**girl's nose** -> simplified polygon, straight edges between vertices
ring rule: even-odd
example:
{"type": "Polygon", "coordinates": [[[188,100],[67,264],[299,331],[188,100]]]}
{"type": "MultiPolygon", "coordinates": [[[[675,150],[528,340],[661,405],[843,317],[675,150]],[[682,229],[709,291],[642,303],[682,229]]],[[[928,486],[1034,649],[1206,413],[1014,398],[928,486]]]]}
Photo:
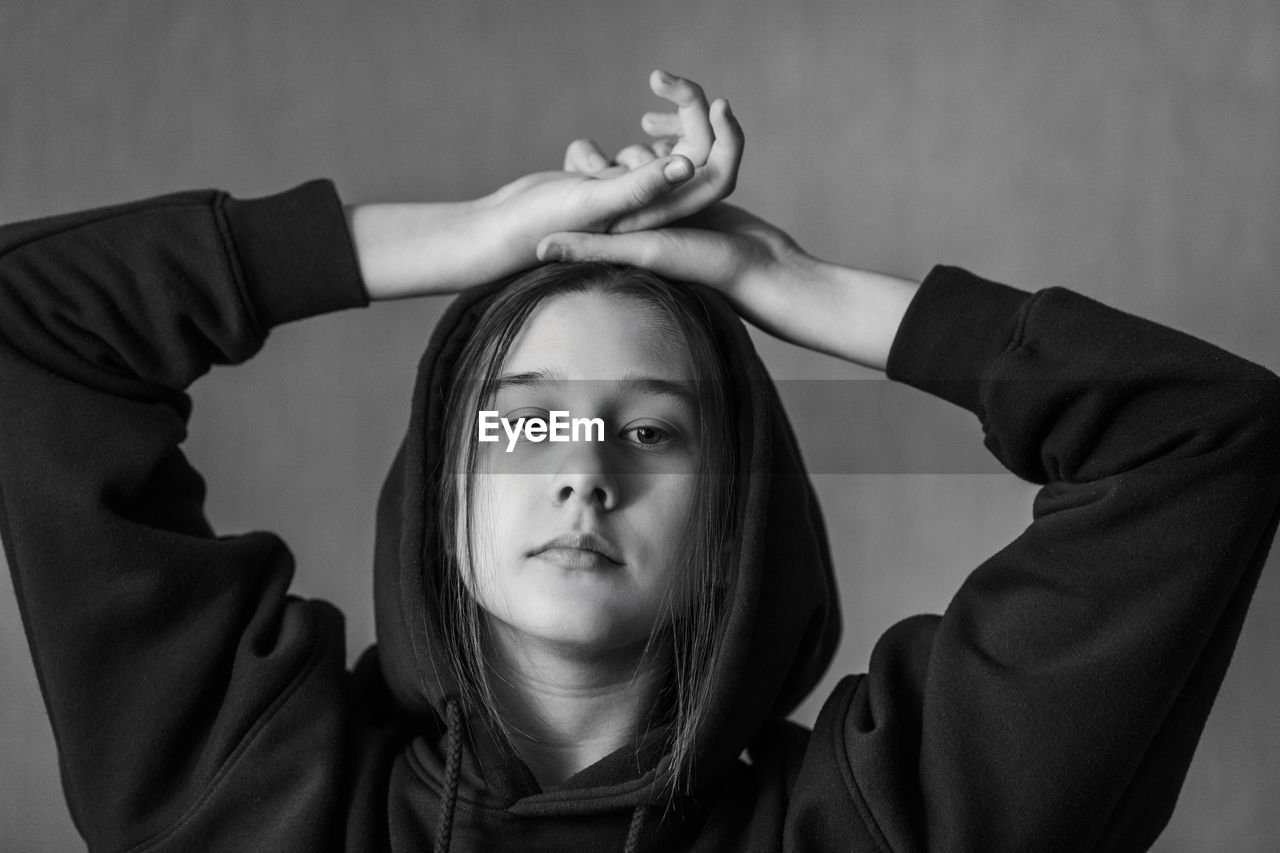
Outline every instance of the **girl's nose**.
{"type": "Polygon", "coordinates": [[[587,505],[594,505],[605,511],[614,509],[618,504],[620,496],[617,476],[608,470],[606,456],[603,448],[595,448],[587,443],[576,447],[564,456],[560,468],[551,478],[551,499],[554,504],[561,505],[575,499],[587,505]]]}

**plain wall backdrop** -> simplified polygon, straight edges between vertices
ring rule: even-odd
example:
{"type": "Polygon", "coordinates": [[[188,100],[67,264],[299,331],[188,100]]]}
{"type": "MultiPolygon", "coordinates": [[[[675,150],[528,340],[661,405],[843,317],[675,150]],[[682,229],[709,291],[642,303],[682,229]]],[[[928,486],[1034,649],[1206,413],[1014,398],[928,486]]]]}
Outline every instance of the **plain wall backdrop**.
{"type": "MultiPolygon", "coordinates": [[[[1280,5],[1270,0],[1080,3],[803,0],[796,2],[566,2],[105,4],[0,0],[0,222],[210,185],[248,197],[331,176],[347,201],[450,200],[479,196],[528,171],[558,167],[567,141],[589,135],[611,150],[639,137],[639,115],[661,105],[645,84],[654,66],[689,75],[731,101],[748,137],[737,202],[781,225],[817,256],[920,279],[934,263],[950,263],[1028,289],[1060,284],[1213,341],[1273,369],[1280,369],[1280,295],[1280,5]]],[[[415,360],[445,300],[385,304],[281,328],[250,365],[217,371],[199,383],[188,451],[209,482],[208,513],[221,531],[266,527],[282,531],[299,558],[298,591],[342,606],[353,654],[373,640],[370,573],[376,491],[404,426],[415,360]]],[[[979,466],[926,461],[972,458],[981,436],[975,419],[916,392],[886,385],[873,408],[835,428],[803,393],[791,413],[809,456],[826,459],[847,449],[855,462],[815,474],[842,574],[846,636],[828,681],[796,716],[808,723],[839,674],[864,671],[875,637],[905,615],[941,610],[966,573],[1028,523],[1033,487],[979,466]]],[[[1262,582],[1161,851],[1280,850],[1280,626],[1280,578],[1272,564],[1262,582]]],[[[56,755],[10,583],[0,586],[0,849],[18,851],[80,850],[59,786],[56,755]]],[[[755,335],[778,379],[868,379],[868,372],[755,335]]]]}

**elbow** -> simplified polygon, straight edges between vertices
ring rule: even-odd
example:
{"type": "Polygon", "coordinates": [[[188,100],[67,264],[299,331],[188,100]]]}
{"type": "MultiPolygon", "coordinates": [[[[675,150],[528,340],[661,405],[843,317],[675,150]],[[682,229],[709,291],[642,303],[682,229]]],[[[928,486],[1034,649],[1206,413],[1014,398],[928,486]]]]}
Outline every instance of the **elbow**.
{"type": "Polygon", "coordinates": [[[1252,382],[1250,406],[1252,420],[1256,429],[1273,443],[1280,439],[1280,377],[1266,368],[1258,368],[1252,382]]]}
{"type": "Polygon", "coordinates": [[[1280,481],[1280,377],[1265,368],[1257,367],[1232,391],[1235,432],[1243,452],[1247,454],[1258,472],[1272,481],[1280,481]]]}

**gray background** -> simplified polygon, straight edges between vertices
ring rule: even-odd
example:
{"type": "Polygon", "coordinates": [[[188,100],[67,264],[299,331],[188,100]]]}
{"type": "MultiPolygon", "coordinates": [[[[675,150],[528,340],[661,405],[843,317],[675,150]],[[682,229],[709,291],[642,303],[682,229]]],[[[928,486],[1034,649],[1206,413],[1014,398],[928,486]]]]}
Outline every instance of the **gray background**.
{"type": "MultiPolygon", "coordinates": [[[[639,114],[658,105],[644,83],[655,65],[693,76],[732,102],[747,131],[748,151],[737,201],[783,226],[818,256],[919,278],[940,261],[1030,289],[1059,283],[1203,337],[1278,370],[1276,274],[1280,256],[1280,4],[1273,2],[880,2],[416,3],[22,4],[0,1],[0,220],[20,219],[190,187],[217,186],[242,195],[266,194],[315,176],[332,176],[347,200],[460,200],[528,171],[557,166],[567,140],[589,134],[613,149],[637,136],[639,114]]],[[[282,531],[300,558],[299,590],[335,601],[346,611],[352,649],[372,641],[369,571],[376,490],[404,423],[413,364],[443,301],[389,304],[282,328],[249,366],[216,372],[198,385],[189,452],[210,480],[209,514],[224,532],[264,526],[282,531]]],[[[817,475],[843,577],[847,631],[833,674],[864,670],[874,637],[904,615],[941,609],[966,572],[1027,524],[1031,488],[1008,475],[870,464],[864,472],[817,475]]],[[[1279,576],[1265,576],[1174,818],[1157,850],[1280,850],[1280,679],[1279,576]]],[[[9,583],[0,586],[0,849],[19,851],[69,850],[80,846],[61,799],[55,754],[9,583]]],[[[846,432],[850,451],[896,442],[895,414],[911,416],[907,436],[929,433],[933,458],[946,459],[979,441],[972,417],[896,387],[846,432]]],[[[855,368],[756,336],[776,376],[788,379],[866,378],[855,368]]],[[[792,413],[807,446],[839,439],[802,425],[823,415],[821,404],[802,404],[792,413]]],[[[813,700],[797,716],[810,722],[818,705],[813,700]]]]}

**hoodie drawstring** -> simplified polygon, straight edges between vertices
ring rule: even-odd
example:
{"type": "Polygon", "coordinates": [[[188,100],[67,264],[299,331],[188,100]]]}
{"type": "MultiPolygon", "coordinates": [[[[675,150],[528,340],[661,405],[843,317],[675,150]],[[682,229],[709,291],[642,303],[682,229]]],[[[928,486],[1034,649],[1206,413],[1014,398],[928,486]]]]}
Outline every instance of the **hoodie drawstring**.
{"type": "Polygon", "coordinates": [[[640,840],[648,813],[649,805],[639,805],[634,810],[624,847],[624,853],[638,853],[640,840]]]}
{"type": "Polygon", "coordinates": [[[459,785],[462,746],[461,729],[461,712],[456,697],[450,696],[446,702],[446,756],[444,785],[445,793],[441,808],[436,836],[435,853],[448,853],[450,846],[459,785]]]}
{"type": "MultiPolygon", "coordinates": [[[[459,785],[462,746],[461,727],[462,729],[461,712],[456,698],[451,696],[446,701],[446,750],[445,759],[444,796],[439,817],[434,853],[449,853],[459,785]]],[[[649,805],[639,805],[634,809],[622,853],[638,853],[640,841],[649,811],[649,805]]]]}

